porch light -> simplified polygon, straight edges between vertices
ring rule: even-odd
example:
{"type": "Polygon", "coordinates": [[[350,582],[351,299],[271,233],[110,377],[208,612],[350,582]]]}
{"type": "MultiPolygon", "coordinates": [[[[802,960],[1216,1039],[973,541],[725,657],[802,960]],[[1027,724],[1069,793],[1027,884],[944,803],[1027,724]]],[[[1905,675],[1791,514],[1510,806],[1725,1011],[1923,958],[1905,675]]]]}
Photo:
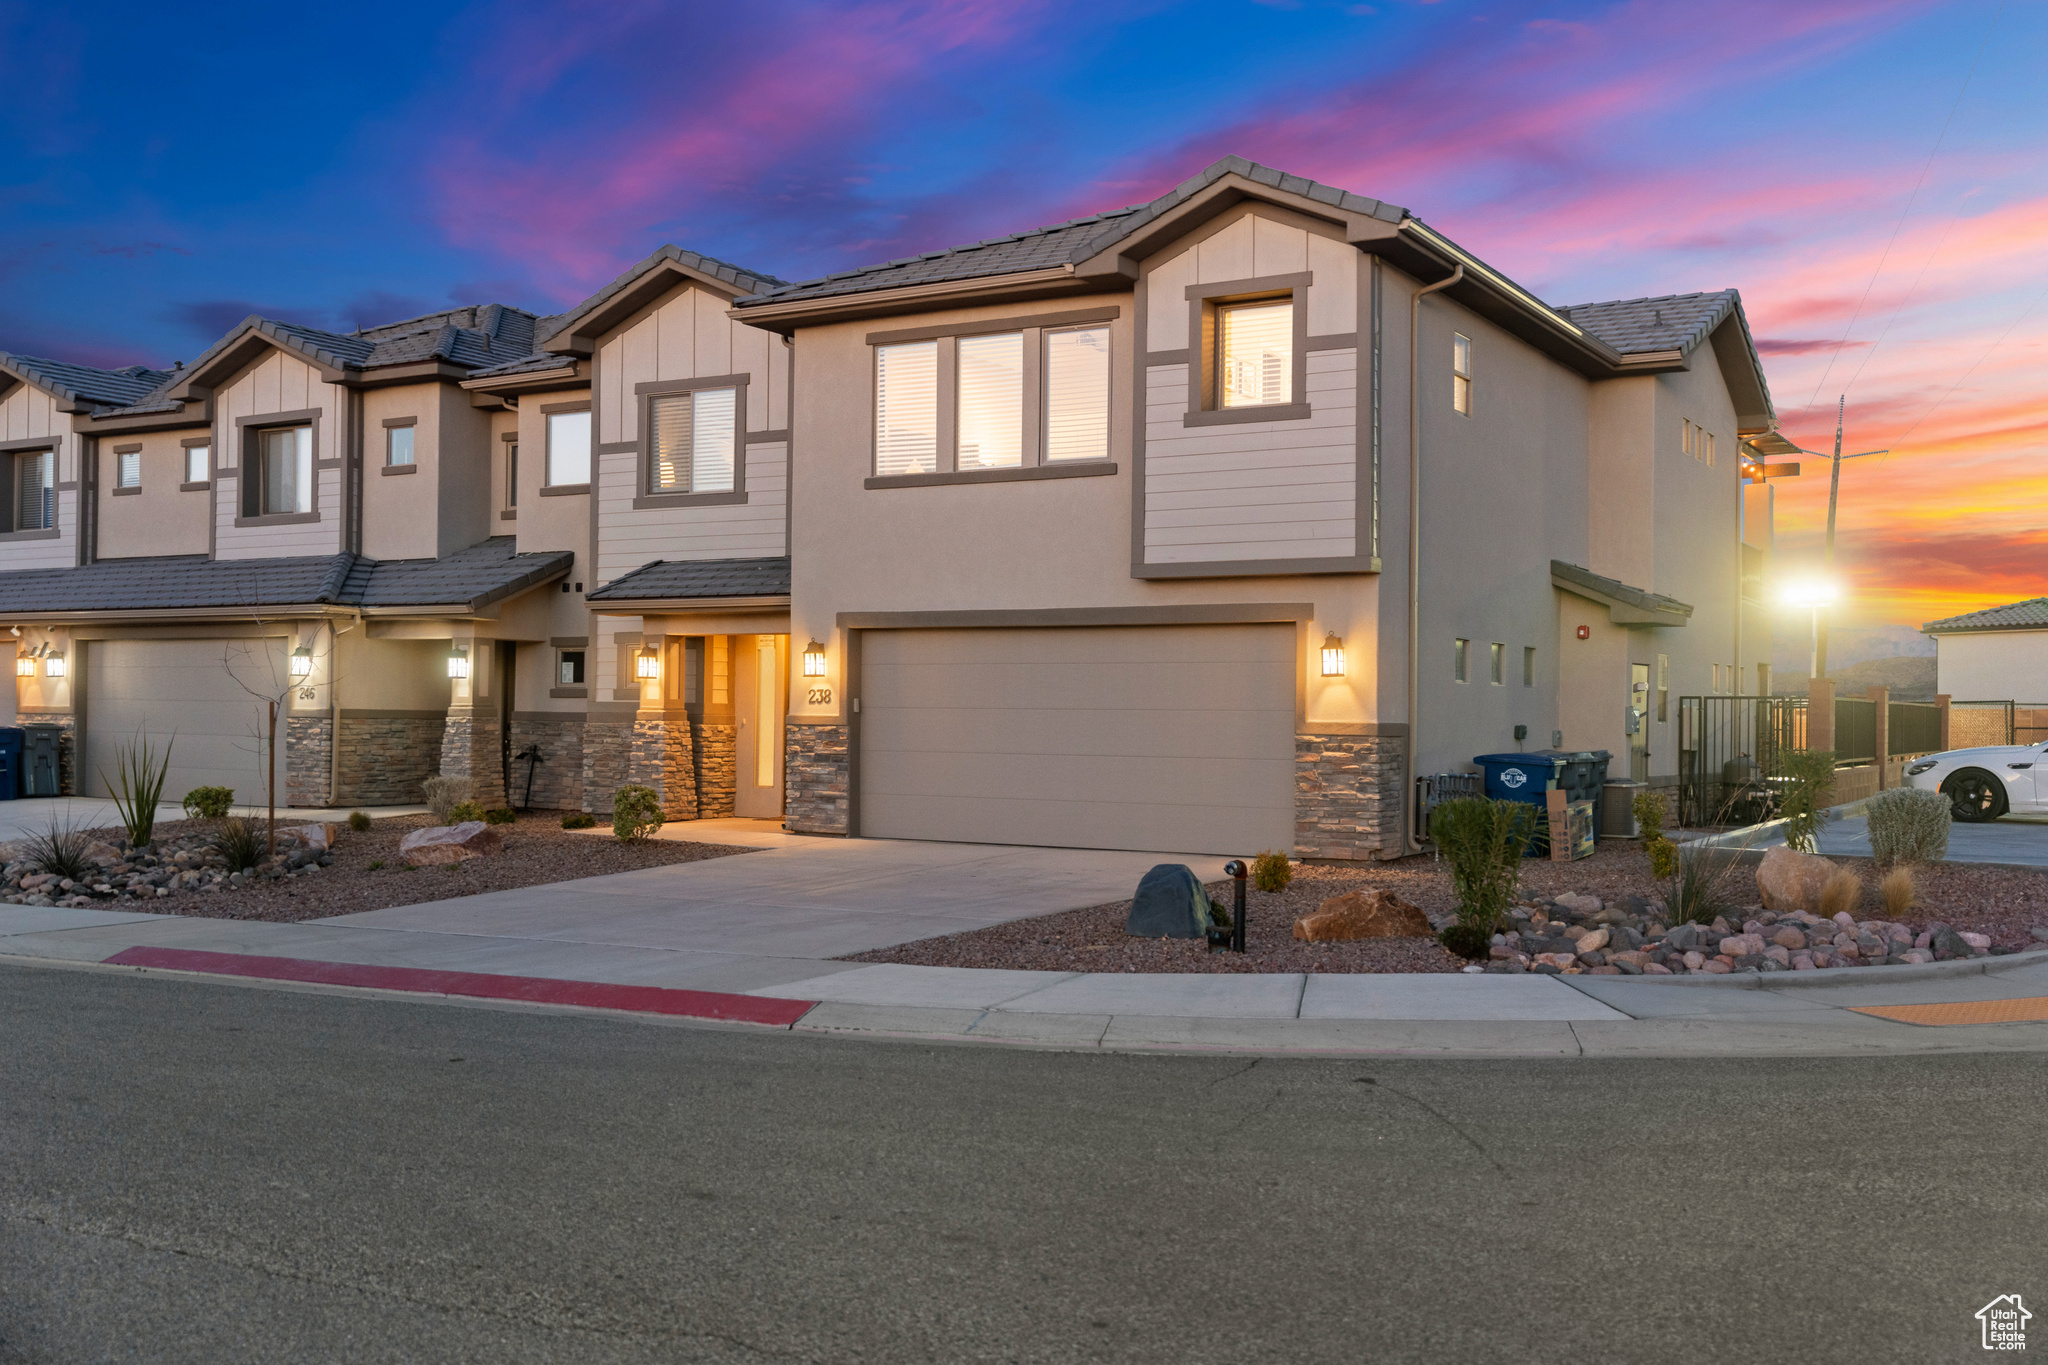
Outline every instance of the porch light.
{"type": "Polygon", "coordinates": [[[1342,640],[1332,632],[1327,635],[1321,650],[1321,675],[1325,677],[1339,677],[1345,675],[1345,658],[1342,640]]]}
{"type": "Polygon", "coordinates": [[[60,678],[66,676],[66,662],[65,655],[61,652],[52,652],[44,658],[44,675],[53,678],[60,678]]]}
{"type": "Polygon", "coordinates": [[[659,653],[653,645],[644,645],[636,657],[636,677],[643,680],[660,678],[660,660],[659,653]]]}
{"type": "Polygon", "coordinates": [[[826,653],[824,645],[813,639],[806,645],[803,655],[803,676],[810,678],[824,677],[826,673],[826,653]]]}
{"type": "Polygon", "coordinates": [[[36,672],[36,662],[34,656],[23,654],[17,656],[16,665],[16,673],[18,677],[33,677],[36,672]]]}
{"type": "Polygon", "coordinates": [[[313,663],[312,654],[309,647],[303,644],[294,649],[290,658],[290,672],[293,677],[302,678],[311,675],[313,663]]]}
{"type": "Polygon", "coordinates": [[[460,646],[454,646],[449,652],[447,658],[447,668],[449,679],[468,679],[470,675],[470,666],[468,650],[460,646]]]}

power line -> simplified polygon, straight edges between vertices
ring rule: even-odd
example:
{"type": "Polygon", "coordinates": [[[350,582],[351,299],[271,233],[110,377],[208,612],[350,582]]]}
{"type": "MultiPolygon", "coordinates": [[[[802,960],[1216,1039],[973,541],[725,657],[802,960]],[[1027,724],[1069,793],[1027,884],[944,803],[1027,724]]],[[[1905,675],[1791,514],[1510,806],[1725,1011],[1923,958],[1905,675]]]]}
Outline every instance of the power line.
{"type": "Polygon", "coordinates": [[[1996,341],[1987,346],[1985,350],[1958,379],[1897,441],[1900,445],[1959,388],[1993,351],[1998,349],[2019,325],[2048,295],[2048,285],[2044,285],[2027,307],[2018,314],[1996,341]]]}

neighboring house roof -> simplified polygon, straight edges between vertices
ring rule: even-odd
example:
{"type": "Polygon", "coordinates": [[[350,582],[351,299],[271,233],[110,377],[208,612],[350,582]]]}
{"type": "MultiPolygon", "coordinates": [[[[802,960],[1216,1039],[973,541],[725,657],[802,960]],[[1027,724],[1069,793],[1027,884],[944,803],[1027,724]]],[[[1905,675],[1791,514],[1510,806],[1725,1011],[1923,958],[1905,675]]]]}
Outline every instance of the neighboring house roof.
{"type": "Polygon", "coordinates": [[[1695,608],[1677,599],[1632,586],[1567,562],[1553,559],[1550,565],[1553,586],[1608,607],[1614,624],[1685,626],[1695,608]]]}
{"type": "Polygon", "coordinates": [[[469,378],[479,379],[516,376],[521,374],[559,370],[575,365],[575,357],[552,352],[537,352],[506,363],[478,369],[469,378]]]}
{"type": "Polygon", "coordinates": [[[292,352],[326,370],[361,373],[389,367],[440,362],[470,373],[532,355],[539,316],[501,304],[465,306],[344,334],[252,314],[177,375],[163,392],[166,402],[191,398],[190,385],[209,386],[242,367],[264,342],[292,352]]]}
{"type": "Polygon", "coordinates": [[[790,558],[777,557],[668,561],[653,561],[622,576],[587,595],[587,601],[604,602],[673,599],[701,599],[787,596],[791,590],[790,558]]]}
{"type": "Polygon", "coordinates": [[[434,607],[473,612],[567,573],[574,562],[571,552],[517,552],[514,537],[496,537],[441,559],[378,561],[350,554],[225,561],[192,556],[111,559],[76,568],[0,571],[0,613],[12,615],[246,608],[251,614],[309,607],[434,607]]]}
{"type": "Polygon", "coordinates": [[[1929,622],[1920,628],[1923,633],[1937,635],[1942,634],[2010,630],[2031,630],[2048,629],[2048,597],[2040,597],[1929,622]]]}
{"type": "Polygon", "coordinates": [[[0,352],[0,368],[43,388],[80,409],[89,410],[133,403],[143,399],[176,374],[172,371],[158,371],[136,365],[110,370],[42,358],[0,352]]]}

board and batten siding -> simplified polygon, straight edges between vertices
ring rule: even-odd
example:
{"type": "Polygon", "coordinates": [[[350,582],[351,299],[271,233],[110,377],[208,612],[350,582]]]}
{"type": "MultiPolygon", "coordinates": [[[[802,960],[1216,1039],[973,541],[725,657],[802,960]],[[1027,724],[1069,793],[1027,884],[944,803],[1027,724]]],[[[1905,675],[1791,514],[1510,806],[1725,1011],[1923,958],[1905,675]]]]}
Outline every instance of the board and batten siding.
{"type": "Polygon", "coordinates": [[[639,405],[635,400],[635,387],[641,383],[738,374],[749,375],[747,430],[754,433],[788,428],[789,349],[779,336],[728,319],[728,301],[697,288],[682,289],[604,341],[597,351],[599,429],[594,439],[603,445],[639,439],[639,405]]]}
{"type": "MultiPolygon", "coordinates": [[[[55,397],[39,387],[19,382],[0,402],[0,441],[14,442],[50,437],[56,452],[54,477],[57,485],[55,514],[58,536],[0,541],[0,570],[72,567],[76,561],[79,455],[83,438],[70,432],[70,416],[58,410],[55,397]]],[[[11,451],[0,477],[13,478],[11,451]]]]}
{"type": "Polygon", "coordinates": [[[600,455],[598,580],[605,583],[655,560],[771,557],[786,554],[787,443],[764,442],[745,445],[747,503],[731,505],[632,508],[638,476],[638,452],[600,455]]]}
{"type": "Polygon", "coordinates": [[[275,348],[216,392],[214,431],[216,474],[213,498],[216,558],[221,560],[335,554],[342,546],[345,390],[322,380],[318,369],[275,348]],[[243,453],[238,418],[319,409],[314,440],[315,504],[320,521],[239,527],[235,524],[240,508],[243,453]],[[231,475],[220,470],[224,463],[234,470],[231,475]]]}
{"type": "MultiPolygon", "coordinates": [[[[1186,427],[1194,361],[1144,365],[1145,439],[1142,557],[1148,565],[1352,557],[1359,552],[1357,498],[1360,473],[1357,346],[1309,350],[1303,396],[1312,410],[1306,419],[1186,427]]],[[[1145,350],[1150,353],[1186,351],[1191,345],[1187,286],[1309,273],[1313,280],[1305,291],[1306,333],[1311,339],[1354,336],[1358,329],[1359,253],[1320,225],[1270,209],[1246,210],[1207,236],[1170,254],[1147,271],[1145,350]]]]}

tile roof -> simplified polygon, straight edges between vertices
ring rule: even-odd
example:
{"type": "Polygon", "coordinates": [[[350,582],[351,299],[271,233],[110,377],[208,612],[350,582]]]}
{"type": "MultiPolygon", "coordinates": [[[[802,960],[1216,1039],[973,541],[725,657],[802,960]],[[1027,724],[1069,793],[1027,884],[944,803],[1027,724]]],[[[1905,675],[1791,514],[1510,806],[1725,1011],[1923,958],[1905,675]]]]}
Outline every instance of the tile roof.
{"type": "Polygon", "coordinates": [[[1408,215],[1407,210],[1235,156],[1225,158],[1153,201],[1001,237],[838,273],[760,293],[739,303],[781,302],[959,279],[1017,273],[1083,261],[1174,208],[1230,173],[1257,183],[1396,224],[1408,215]]]}
{"type": "Polygon", "coordinates": [[[1730,312],[1739,308],[1739,294],[1731,290],[1591,303],[1557,308],[1557,312],[1625,355],[1664,350],[1689,351],[1707,337],[1730,312]]]}
{"type": "Polygon", "coordinates": [[[1567,562],[1553,559],[1550,564],[1553,582],[1561,579],[1577,588],[1643,611],[1669,616],[1690,618],[1695,608],[1677,599],[1632,586],[1567,562]]]}
{"type": "Polygon", "coordinates": [[[477,369],[472,373],[471,378],[509,376],[532,372],[542,372],[567,368],[576,363],[576,356],[552,352],[537,352],[504,363],[477,369]]]}
{"type": "Polygon", "coordinates": [[[2040,597],[1929,622],[1920,628],[1925,633],[1934,634],[2027,629],[2048,629],[2048,597],[2040,597]]]}
{"type": "Polygon", "coordinates": [[[0,352],[0,363],[64,398],[99,406],[134,403],[164,384],[176,373],[133,366],[110,370],[47,359],[0,352]]]}
{"type": "Polygon", "coordinates": [[[672,244],[665,244],[629,268],[571,310],[542,320],[535,334],[540,341],[551,339],[626,290],[666,260],[731,285],[743,296],[788,288],[788,281],[679,247],[672,244]]]}
{"type": "Polygon", "coordinates": [[[780,557],[670,561],[654,561],[623,575],[586,596],[588,601],[609,601],[784,596],[791,592],[790,558],[780,557]]]}
{"type": "Polygon", "coordinates": [[[0,571],[0,613],[96,612],[220,608],[276,609],[335,605],[365,607],[434,606],[473,611],[567,573],[574,560],[569,552],[516,552],[514,537],[496,537],[441,559],[378,561],[350,554],[225,561],[192,556],[109,559],[78,568],[0,571]]]}

